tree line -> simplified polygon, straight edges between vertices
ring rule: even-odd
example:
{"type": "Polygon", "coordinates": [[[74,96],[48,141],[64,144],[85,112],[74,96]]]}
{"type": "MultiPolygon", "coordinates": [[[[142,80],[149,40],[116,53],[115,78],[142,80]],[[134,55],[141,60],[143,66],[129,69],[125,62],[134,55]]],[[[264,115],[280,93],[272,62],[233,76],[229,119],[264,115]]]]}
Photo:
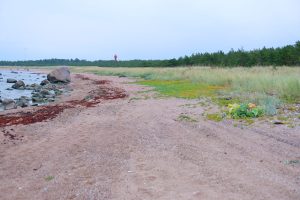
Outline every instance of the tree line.
{"type": "Polygon", "coordinates": [[[0,61],[0,66],[58,66],[62,65],[71,66],[91,66],[114,67],[165,67],[188,66],[220,66],[229,67],[242,66],[246,67],[257,66],[300,66],[300,41],[298,41],[293,45],[288,45],[283,47],[273,48],[265,48],[246,51],[242,49],[234,50],[232,49],[227,53],[220,51],[212,53],[198,53],[176,59],[156,60],[132,60],[124,61],[104,60],[100,60],[92,61],[76,59],[51,59],[37,60],[15,61],[0,61]]]}

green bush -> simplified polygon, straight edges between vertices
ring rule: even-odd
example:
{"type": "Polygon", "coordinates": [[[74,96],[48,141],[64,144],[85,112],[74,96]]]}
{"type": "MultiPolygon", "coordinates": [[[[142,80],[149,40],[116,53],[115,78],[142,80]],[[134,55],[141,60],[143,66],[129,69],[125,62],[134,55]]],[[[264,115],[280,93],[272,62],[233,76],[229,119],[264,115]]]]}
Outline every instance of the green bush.
{"type": "Polygon", "coordinates": [[[264,114],[264,110],[260,107],[256,107],[256,105],[254,104],[248,103],[250,104],[229,104],[229,114],[230,114],[232,118],[236,119],[243,118],[256,118],[261,116],[264,114]]]}

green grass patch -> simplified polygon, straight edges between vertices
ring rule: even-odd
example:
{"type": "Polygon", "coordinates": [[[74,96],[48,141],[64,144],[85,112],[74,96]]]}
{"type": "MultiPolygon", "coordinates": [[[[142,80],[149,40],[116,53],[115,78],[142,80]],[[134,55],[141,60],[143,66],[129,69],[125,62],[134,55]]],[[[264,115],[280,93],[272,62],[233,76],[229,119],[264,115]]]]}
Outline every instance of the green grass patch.
{"type": "Polygon", "coordinates": [[[209,97],[215,96],[217,91],[220,90],[224,89],[226,87],[216,86],[212,86],[200,83],[190,82],[192,81],[178,80],[144,80],[146,81],[141,81],[135,82],[142,85],[144,85],[154,87],[157,91],[163,94],[168,96],[172,96],[180,98],[185,98],[192,99],[207,96],[211,96],[209,97]]]}
{"type": "Polygon", "coordinates": [[[219,122],[223,120],[222,116],[220,114],[216,113],[214,114],[207,114],[206,117],[207,119],[212,121],[219,122]]]}
{"type": "Polygon", "coordinates": [[[181,114],[178,118],[177,120],[180,121],[193,122],[197,122],[197,120],[192,117],[187,115],[181,114]]]}
{"type": "Polygon", "coordinates": [[[227,107],[229,104],[240,103],[241,103],[241,100],[240,99],[236,97],[232,98],[220,97],[214,97],[212,98],[212,102],[213,102],[218,105],[221,106],[227,107]]]}
{"type": "Polygon", "coordinates": [[[277,116],[277,119],[281,121],[288,121],[290,119],[286,116],[279,116],[281,115],[277,116]]]}
{"type": "Polygon", "coordinates": [[[47,181],[50,181],[54,179],[54,176],[49,176],[45,177],[46,182],[47,181]]]}

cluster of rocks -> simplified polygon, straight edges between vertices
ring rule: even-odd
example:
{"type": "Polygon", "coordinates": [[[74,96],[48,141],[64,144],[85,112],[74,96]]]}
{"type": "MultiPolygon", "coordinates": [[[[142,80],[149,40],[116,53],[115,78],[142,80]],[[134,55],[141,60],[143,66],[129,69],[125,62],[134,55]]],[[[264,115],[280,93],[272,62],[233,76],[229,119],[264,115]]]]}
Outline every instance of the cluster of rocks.
{"type": "Polygon", "coordinates": [[[56,96],[62,94],[66,89],[66,83],[69,83],[71,81],[70,76],[70,70],[66,67],[56,69],[47,75],[47,79],[43,80],[40,84],[35,84],[27,85],[21,80],[17,80],[9,78],[7,79],[7,83],[14,83],[10,89],[23,90],[32,90],[31,97],[22,96],[17,99],[0,99],[0,107],[5,110],[14,109],[18,107],[27,107],[31,105],[36,106],[42,103],[52,102],[55,101],[56,96]]]}

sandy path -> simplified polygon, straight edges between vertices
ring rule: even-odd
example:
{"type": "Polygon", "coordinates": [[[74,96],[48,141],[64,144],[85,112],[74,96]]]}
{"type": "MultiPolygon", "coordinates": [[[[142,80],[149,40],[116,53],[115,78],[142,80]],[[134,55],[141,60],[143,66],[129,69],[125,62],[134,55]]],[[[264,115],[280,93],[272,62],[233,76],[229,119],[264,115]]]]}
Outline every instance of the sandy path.
{"type": "MultiPolygon", "coordinates": [[[[20,140],[9,141],[4,144],[5,135],[0,137],[0,199],[138,199],[300,199],[300,164],[285,164],[284,160],[300,160],[300,131],[299,126],[293,129],[282,127],[271,128],[266,125],[262,125],[258,128],[250,127],[238,128],[227,122],[217,123],[205,120],[201,115],[205,108],[200,106],[193,108],[184,105],[197,102],[170,98],[153,98],[153,94],[137,92],[148,89],[143,87],[122,82],[130,80],[125,78],[107,77],[99,77],[91,75],[86,75],[93,79],[105,79],[113,81],[108,85],[124,89],[130,95],[126,98],[113,100],[104,100],[95,107],[88,108],[79,106],[65,110],[57,117],[51,120],[28,125],[20,125],[0,128],[1,134],[4,130],[16,135],[20,140]],[[176,120],[181,113],[185,113],[195,116],[199,122],[185,122],[176,120]]],[[[75,78],[71,86],[75,89],[70,96],[63,96],[60,102],[64,102],[68,100],[82,99],[87,93],[95,87],[91,81],[75,78]]]]}

